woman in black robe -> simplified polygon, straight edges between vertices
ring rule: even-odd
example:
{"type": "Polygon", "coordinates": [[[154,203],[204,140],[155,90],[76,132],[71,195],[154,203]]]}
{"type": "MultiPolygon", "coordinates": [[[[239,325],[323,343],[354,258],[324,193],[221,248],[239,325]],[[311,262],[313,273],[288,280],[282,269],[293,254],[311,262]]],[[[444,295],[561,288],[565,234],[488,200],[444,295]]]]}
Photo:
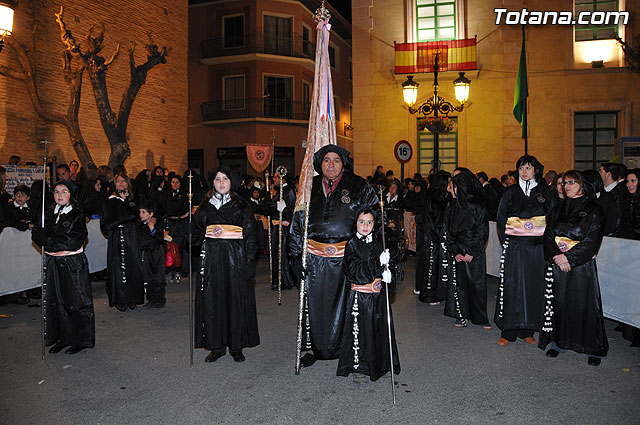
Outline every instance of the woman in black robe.
{"type": "Polygon", "coordinates": [[[253,263],[257,250],[257,243],[254,217],[249,205],[232,190],[238,187],[239,179],[233,172],[225,167],[220,167],[215,171],[214,188],[207,195],[196,213],[194,234],[196,244],[203,243],[200,254],[201,262],[200,271],[198,275],[195,302],[195,347],[211,350],[204,362],[214,362],[225,354],[228,346],[231,355],[236,363],[246,360],[241,349],[260,345],[258,329],[254,285],[255,273],[253,263]]]}
{"type": "Polygon", "coordinates": [[[102,190],[102,181],[98,177],[88,178],[85,184],[84,189],[82,192],[81,201],[82,211],[87,219],[96,219],[101,217],[102,212],[102,208],[107,197],[102,190]]]}
{"type": "Polygon", "coordinates": [[[95,346],[95,320],[88,263],[83,247],[87,234],[85,218],[72,197],[75,193],[77,187],[69,181],[57,182],[54,191],[55,207],[48,210],[45,215],[45,225],[44,229],[38,227],[33,233],[33,240],[45,251],[46,313],[46,346],[52,345],[49,353],[57,353],[65,347],[70,346],[64,353],[73,354],[95,346]]]}
{"type": "Polygon", "coordinates": [[[497,215],[497,229],[503,248],[501,260],[500,282],[498,290],[494,319],[494,323],[502,330],[498,345],[505,346],[519,338],[530,344],[537,343],[532,334],[540,329],[544,299],[544,277],[545,263],[543,245],[543,236],[546,223],[546,216],[553,206],[554,200],[546,184],[542,181],[543,167],[534,156],[525,155],[518,160],[516,166],[519,177],[518,183],[510,186],[505,190],[500,202],[497,215]]]}
{"type": "Polygon", "coordinates": [[[450,174],[442,171],[429,176],[430,186],[426,193],[426,200],[423,213],[416,218],[418,240],[416,258],[416,290],[419,294],[419,301],[433,305],[439,305],[441,301],[446,299],[449,277],[450,264],[446,246],[444,242],[446,213],[450,196],[447,190],[450,174]]]}
{"type": "Polygon", "coordinates": [[[290,235],[289,231],[294,211],[296,199],[296,194],[293,188],[293,181],[289,175],[285,176],[283,184],[283,195],[281,204],[280,189],[280,177],[278,173],[275,173],[271,196],[265,199],[265,208],[268,213],[272,224],[271,231],[272,232],[271,239],[272,281],[271,290],[278,290],[278,277],[280,273],[280,253],[282,254],[282,258],[281,279],[282,277],[281,289],[284,290],[292,289],[296,284],[294,276],[290,266],[290,262],[287,248],[290,235]],[[279,210],[282,209],[282,248],[280,249],[279,239],[280,231],[279,210]]]}
{"type": "Polygon", "coordinates": [[[108,235],[106,288],[110,307],[114,306],[120,311],[126,311],[128,307],[133,310],[137,304],[144,304],[144,291],[140,258],[140,228],[137,222],[139,212],[132,200],[133,196],[130,191],[130,181],[127,175],[123,173],[119,173],[114,177],[115,191],[105,202],[101,222],[102,231],[108,235]]]}
{"type": "MultiPolygon", "coordinates": [[[[386,289],[391,280],[391,272],[384,266],[389,264],[390,254],[388,250],[383,252],[382,236],[375,229],[380,229],[380,223],[376,221],[376,215],[371,208],[362,208],[357,216],[355,236],[346,244],[343,264],[346,288],[348,295],[342,333],[343,337],[337,371],[337,376],[347,376],[353,374],[354,383],[363,383],[368,375],[371,381],[375,381],[391,370],[390,365],[387,312],[386,307],[386,289]]],[[[394,373],[400,374],[400,367],[392,319],[391,327],[394,373]]]]}
{"type": "Polygon", "coordinates": [[[179,246],[182,263],[180,269],[174,270],[175,274],[175,280],[179,282],[180,274],[185,278],[188,274],[189,269],[188,254],[188,241],[186,237],[188,226],[188,218],[189,206],[187,192],[183,187],[183,180],[177,175],[172,175],[169,180],[169,184],[164,203],[164,210],[165,226],[173,240],[179,246]]]}
{"type": "Polygon", "coordinates": [[[456,318],[455,327],[466,327],[469,321],[486,329],[491,329],[487,314],[487,298],[485,246],[488,239],[489,228],[486,209],[484,203],[484,192],[481,184],[474,174],[466,168],[458,168],[454,171],[449,190],[453,198],[447,214],[447,227],[448,231],[446,242],[451,265],[450,282],[445,309],[445,315],[456,318]]]}
{"type": "Polygon", "coordinates": [[[555,357],[567,349],[588,355],[588,364],[597,366],[608,351],[608,343],[605,331],[602,306],[595,258],[602,240],[604,231],[604,216],[602,210],[595,201],[595,193],[583,183],[580,171],[573,170],[565,173],[563,179],[566,197],[565,201],[555,206],[549,215],[544,236],[544,253],[548,263],[544,323],[541,329],[539,347],[544,350],[550,342],[553,346],[545,353],[549,357],[555,357]]]}

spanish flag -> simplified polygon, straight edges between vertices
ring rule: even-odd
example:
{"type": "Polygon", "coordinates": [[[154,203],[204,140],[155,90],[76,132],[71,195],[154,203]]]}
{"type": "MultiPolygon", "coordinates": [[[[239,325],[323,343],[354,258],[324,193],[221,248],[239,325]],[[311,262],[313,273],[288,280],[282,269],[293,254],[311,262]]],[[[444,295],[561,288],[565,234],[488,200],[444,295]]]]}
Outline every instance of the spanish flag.
{"type": "Polygon", "coordinates": [[[463,71],[477,69],[477,61],[476,38],[469,39],[427,42],[409,43],[395,43],[395,74],[409,74],[433,72],[433,68],[435,61],[435,54],[439,53],[439,71],[443,72],[450,71],[463,71]]]}

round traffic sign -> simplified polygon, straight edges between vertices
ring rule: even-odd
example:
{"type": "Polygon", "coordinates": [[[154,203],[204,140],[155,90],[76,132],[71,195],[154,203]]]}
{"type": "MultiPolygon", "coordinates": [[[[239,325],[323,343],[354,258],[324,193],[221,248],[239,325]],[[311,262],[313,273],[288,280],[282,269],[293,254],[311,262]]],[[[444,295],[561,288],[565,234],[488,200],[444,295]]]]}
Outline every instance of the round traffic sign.
{"type": "Polygon", "coordinates": [[[394,152],[395,156],[397,160],[401,163],[405,163],[409,162],[412,156],[412,148],[410,144],[407,140],[401,140],[395,145],[394,152]]]}

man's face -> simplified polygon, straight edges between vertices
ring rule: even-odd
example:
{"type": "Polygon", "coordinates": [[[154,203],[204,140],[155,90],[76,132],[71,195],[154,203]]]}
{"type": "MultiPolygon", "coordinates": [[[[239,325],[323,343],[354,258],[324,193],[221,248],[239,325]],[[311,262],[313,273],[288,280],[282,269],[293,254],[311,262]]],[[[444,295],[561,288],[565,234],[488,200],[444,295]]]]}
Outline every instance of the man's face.
{"type": "Polygon", "coordinates": [[[79,166],[78,162],[74,161],[72,161],[69,165],[70,168],[72,173],[77,173],[79,166]]]}
{"type": "Polygon", "coordinates": [[[322,161],[321,167],[323,176],[330,180],[334,180],[341,175],[343,168],[343,164],[338,154],[332,152],[328,152],[325,156],[322,161]]]}
{"type": "Polygon", "coordinates": [[[57,177],[59,181],[66,181],[70,180],[70,175],[69,171],[64,168],[58,168],[57,171],[57,177]]]}
{"type": "Polygon", "coordinates": [[[273,178],[274,184],[275,186],[279,186],[281,181],[281,178],[279,174],[277,173],[275,173],[273,178]]]}
{"type": "Polygon", "coordinates": [[[614,182],[611,176],[611,173],[606,171],[603,166],[600,166],[599,171],[599,173],[602,179],[605,186],[607,186],[614,182]]]}

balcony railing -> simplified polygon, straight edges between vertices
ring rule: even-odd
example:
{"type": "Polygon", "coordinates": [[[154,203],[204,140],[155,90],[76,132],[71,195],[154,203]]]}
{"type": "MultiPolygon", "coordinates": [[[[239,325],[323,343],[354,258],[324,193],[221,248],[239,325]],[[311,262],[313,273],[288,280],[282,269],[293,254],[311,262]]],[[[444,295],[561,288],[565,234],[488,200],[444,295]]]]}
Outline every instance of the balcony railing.
{"type": "Polygon", "coordinates": [[[435,54],[439,52],[439,71],[443,72],[450,71],[464,71],[477,69],[477,59],[476,38],[469,39],[427,42],[405,43],[395,43],[395,74],[412,74],[433,72],[433,68],[435,61],[435,54]]]}
{"type": "Polygon", "coordinates": [[[300,58],[315,59],[315,47],[314,43],[303,39],[301,35],[295,34],[293,38],[287,37],[275,37],[260,33],[261,34],[250,34],[242,35],[230,38],[222,38],[205,40],[201,42],[202,59],[253,53],[260,53],[300,58]]]}
{"type": "Polygon", "coordinates": [[[267,98],[249,98],[243,99],[205,102],[201,104],[202,117],[203,121],[211,121],[226,120],[246,118],[267,118],[297,120],[309,120],[309,104],[304,105],[302,101],[297,101],[275,100],[267,98]]]}

